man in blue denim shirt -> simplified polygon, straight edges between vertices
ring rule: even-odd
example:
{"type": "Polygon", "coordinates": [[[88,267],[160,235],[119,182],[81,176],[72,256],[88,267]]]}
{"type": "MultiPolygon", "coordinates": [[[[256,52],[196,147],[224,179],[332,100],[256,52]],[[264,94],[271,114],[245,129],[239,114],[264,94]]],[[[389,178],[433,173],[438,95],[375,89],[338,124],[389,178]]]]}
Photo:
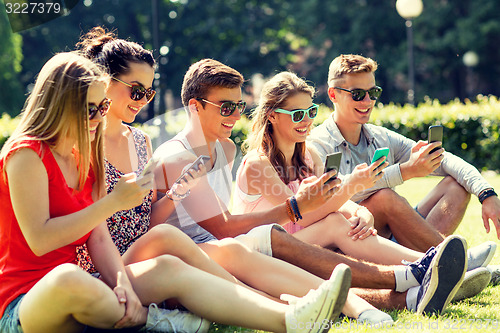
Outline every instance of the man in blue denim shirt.
{"type": "MultiPolygon", "coordinates": [[[[393,237],[401,244],[417,250],[423,251],[440,243],[445,235],[452,234],[462,220],[470,198],[470,193],[478,196],[482,203],[482,213],[485,229],[489,232],[489,219],[493,221],[500,239],[500,201],[492,187],[480,174],[477,169],[460,158],[440,148],[441,142],[428,143],[423,141],[416,142],[401,135],[382,127],[368,124],[371,112],[382,89],[376,86],[374,73],[377,68],[377,63],[371,59],[356,55],[341,55],[333,60],[330,66],[328,78],[328,94],[335,107],[335,112],[322,124],[312,131],[308,144],[314,147],[324,160],[327,154],[339,151],[343,153],[340,174],[349,175],[358,164],[370,163],[376,148],[387,147],[391,150],[387,158],[389,165],[384,171],[384,176],[370,189],[353,194],[352,200],[362,204],[372,212],[379,235],[393,237]],[[409,179],[429,175],[436,175],[445,177],[414,209],[409,204],[407,200],[396,193],[393,188],[409,179]],[[440,147],[437,151],[430,153],[435,147],[440,147]]],[[[486,264],[494,254],[495,244],[491,241],[484,252],[486,264]]]]}

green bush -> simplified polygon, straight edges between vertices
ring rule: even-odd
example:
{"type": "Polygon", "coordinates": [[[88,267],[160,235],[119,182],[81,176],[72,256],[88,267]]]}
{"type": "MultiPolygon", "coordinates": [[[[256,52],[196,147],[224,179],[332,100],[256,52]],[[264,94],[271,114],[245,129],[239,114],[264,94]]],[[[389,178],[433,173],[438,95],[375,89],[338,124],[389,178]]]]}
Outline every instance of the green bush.
{"type": "MultiPolygon", "coordinates": [[[[500,117],[500,100],[493,96],[486,97],[479,95],[475,102],[468,101],[462,102],[456,100],[443,105],[434,100],[427,100],[416,107],[409,105],[402,106],[393,104],[384,105],[379,104],[372,114],[371,123],[386,127],[414,140],[426,140],[428,127],[435,124],[440,124],[445,127],[443,145],[446,150],[461,157],[482,170],[500,170],[500,143],[498,145],[500,117]]],[[[167,112],[165,116],[165,127],[161,129],[172,136],[182,128],[185,121],[185,115],[181,112],[167,112]]],[[[242,144],[250,129],[250,120],[244,115],[233,129],[232,138],[238,146],[242,144]]],[[[4,114],[0,119],[0,147],[18,124],[18,119],[4,114]]],[[[158,123],[154,121],[147,125],[137,125],[149,133],[153,140],[159,135],[158,123]]],[[[321,123],[330,115],[332,110],[328,106],[322,105],[314,123],[317,125],[321,123]]]]}

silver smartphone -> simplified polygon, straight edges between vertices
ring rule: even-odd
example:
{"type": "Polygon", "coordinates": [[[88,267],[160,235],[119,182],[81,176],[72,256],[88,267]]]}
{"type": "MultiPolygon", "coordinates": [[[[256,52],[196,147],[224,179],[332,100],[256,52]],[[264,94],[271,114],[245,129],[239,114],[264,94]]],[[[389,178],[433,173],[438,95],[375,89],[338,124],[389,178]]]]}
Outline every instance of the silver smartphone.
{"type": "Polygon", "coordinates": [[[185,166],[184,170],[174,183],[174,184],[179,182],[189,171],[194,169],[195,167],[201,163],[204,164],[208,161],[210,160],[210,156],[205,155],[201,155],[197,157],[197,159],[186,167],[185,166]]]}

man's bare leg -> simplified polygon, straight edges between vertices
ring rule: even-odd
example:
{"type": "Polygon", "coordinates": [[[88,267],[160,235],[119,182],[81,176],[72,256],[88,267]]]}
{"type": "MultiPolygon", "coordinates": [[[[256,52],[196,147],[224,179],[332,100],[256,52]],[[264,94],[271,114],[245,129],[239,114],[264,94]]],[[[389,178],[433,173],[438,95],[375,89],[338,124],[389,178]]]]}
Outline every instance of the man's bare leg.
{"type": "Polygon", "coordinates": [[[368,289],[352,288],[353,292],[360,297],[364,299],[371,304],[377,308],[382,309],[386,309],[390,310],[395,309],[399,310],[406,309],[406,292],[402,293],[394,291],[395,290],[381,289],[377,290],[373,289],[368,289]]]}
{"type": "Polygon", "coordinates": [[[352,274],[352,286],[365,288],[386,289],[395,289],[395,276],[392,266],[377,265],[368,263],[345,256],[323,248],[305,243],[299,240],[287,233],[273,229],[271,233],[271,241],[273,253],[273,257],[286,261],[324,279],[328,279],[336,265],[340,263],[346,264],[351,268],[352,274]]]}
{"type": "Polygon", "coordinates": [[[390,189],[381,189],[365,200],[360,203],[368,208],[373,215],[375,220],[375,227],[381,236],[388,237],[392,234],[398,241],[402,245],[414,250],[425,252],[432,246],[436,246],[444,240],[444,236],[439,233],[435,227],[421,217],[410,205],[406,199],[390,189]]]}
{"type": "Polygon", "coordinates": [[[464,217],[471,195],[453,178],[449,176],[441,180],[437,186],[423,199],[419,203],[417,207],[420,214],[424,216],[427,222],[434,226],[439,232],[447,236],[454,232],[464,217]]]}

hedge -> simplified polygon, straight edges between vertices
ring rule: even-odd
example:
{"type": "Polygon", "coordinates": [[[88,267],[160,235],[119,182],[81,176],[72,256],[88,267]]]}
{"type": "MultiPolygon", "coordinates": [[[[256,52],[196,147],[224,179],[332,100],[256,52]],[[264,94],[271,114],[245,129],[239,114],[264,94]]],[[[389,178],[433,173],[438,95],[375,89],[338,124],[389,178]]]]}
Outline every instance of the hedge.
{"type": "MultiPolygon", "coordinates": [[[[371,122],[388,128],[415,140],[426,140],[428,126],[436,124],[444,125],[444,134],[443,145],[446,150],[459,156],[482,170],[500,170],[500,146],[499,142],[500,102],[497,97],[479,95],[474,103],[469,100],[463,102],[456,100],[442,105],[436,100],[428,99],[417,106],[389,104],[385,105],[379,104],[374,110],[371,117],[371,122]]],[[[158,118],[143,125],[137,124],[150,134],[153,140],[161,133],[166,133],[168,138],[174,135],[176,131],[181,129],[185,120],[184,111],[166,112],[160,122],[158,118]],[[165,124],[162,132],[158,128],[161,123],[165,124]]],[[[12,119],[5,113],[0,119],[0,146],[2,145],[14,129],[18,122],[17,118],[12,119]]],[[[232,138],[239,146],[245,138],[249,129],[250,120],[244,115],[233,129],[232,138]]],[[[329,116],[332,110],[328,106],[322,105],[314,123],[319,124],[329,116]]],[[[156,141],[165,140],[163,138],[156,141]]]]}

